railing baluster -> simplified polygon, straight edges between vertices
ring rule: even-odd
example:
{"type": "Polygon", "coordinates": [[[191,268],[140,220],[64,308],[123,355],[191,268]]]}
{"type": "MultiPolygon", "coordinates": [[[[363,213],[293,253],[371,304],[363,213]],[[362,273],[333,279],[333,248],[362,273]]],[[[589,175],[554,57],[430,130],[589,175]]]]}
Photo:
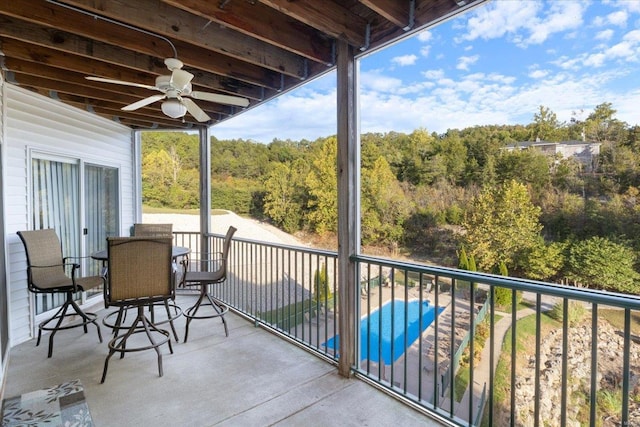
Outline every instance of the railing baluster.
{"type": "Polygon", "coordinates": [[[622,401],[621,426],[629,426],[629,402],[630,380],[630,361],[631,329],[631,311],[627,307],[624,312],[624,336],[623,359],[622,386],[622,401]]]}
{"type": "Polygon", "coordinates": [[[540,402],[541,398],[540,387],[541,346],[541,294],[537,292],[536,297],[536,335],[535,354],[534,399],[534,427],[539,427],[540,421],[540,402]]]}
{"type": "Polygon", "coordinates": [[[591,348],[591,361],[590,396],[590,427],[596,427],[597,411],[597,390],[598,386],[597,382],[598,372],[598,340],[599,342],[598,333],[598,304],[592,304],[592,322],[591,327],[592,331],[591,348]]]}
{"type": "Polygon", "coordinates": [[[566,427],[567,417],[566,413],[567,409],[567,402],[568,394],[567,390],[568,376],[568,340],[569,318],[569,303],[567,298],[563,298],[563,338],[562,353],[561,396],[561,427],[566,427]]]}
{"type": "MultiPolygon", "coordinates": [[[[497,425],[499,415],[511,416],[511,426],[523,423],[515,392],[518,348],[518,321],[517,293],[523,291],[535,293],[535,351],[533,418],[532,425],[540,426],[551,420],[545,419],[541,373],[544,357],[542,345],[544,324],[542,300],[549,295],[563,300],[561,402],[555,402],[561,409],[561,424],[567,425],[570,394],[568,387],[570,370],[568,349],[573,347],[569,332],[569,307],[575,301],[591,303],[591,371],[585,387],[590,387],[589,406],[590,426],[598,425],[598,368],[599,304],[623,309],[625,314],[624,341],[620,364],[622,371],[620,423],[628,426],[630,412],[637,407],[630,397],[632,387],[630,373],[635,348],[632,339],[632,310],[640,310],[640,298],[519,279],[354,255],[351,259],[364,274],[357,278],[369,286],[356,303],[358,326],[362,315],[363,326],[369,329],[357,346],[358,360],[354,368],[357,376],[367,378],[401,399],[410,401],[424,410],[457,425],[472,425],[482,418],[484,408],[486,425],[497,425]],[[496,364],[502,336],[497,336],[495,297],[495,287],[510,289],[513,309],[510,317],[511,335],[504,338],[511,341],[512,354],[507,354],[507,365],[511,362],[511,371],[505,379],[510,382],[511,395],[504,399],[505,414],[497,411],[503,402],[496,402],[496,364]],[[478,282],[489,286],[488,304],[489,316],[489,363],[473,358],[478,345],[473,339],[482,317],[476,313],[475,298],[479,291],[474,285],[478,282]],[[455,380],[456,358],[463,345],[469,347],[469,367],[468,402],[456,404],[455,380]],[[367,347],[369,358],[361,352],[371,339],[376,327],[384,329],[388,314],[382,314],[381,307],[397,297],[404,303],[404,308],[390,306],[391,338],[389,344],[367,347]],[[426,277],[434,277],[433,310],[437,313],[443,300],[450,319],[434,317],[431,323],[425,320],[426,311],[424,290],[426,277]],[[469,306],[468,336],[461,343],[455,331],[463,326],[456,311],[466,309],[467,302],[469,306]],[[475,382],[485,374],[481,367],[489,372],[486,393],[476,394],[475,382]],[[456,294],[457,283],[470,282],[470,299],[456,294]],[[440,283],[450,282],[451,295],[445,299],[440,292],[440,283]],[[389,270],[390,287],[383,290],[383,272],[389,270]],[[396,364],[392,362],[402,344],[405,357],[396,364]],[[419,319],[407,306],[417,299],[419,319]],[[441,336],[450,341],[439,352],[441,336]],[[439,364],[447,364],[450,369],[440,372],[439,364]],[[409,287],[415,277],[419,277],[417,287],[409,287]],[[385,370],[385,355],[393,359],[385,370]],[[375,351],[378,355],[377,372],[374,368],[375,351]],[[419,328],[417,338],[408,334],[419,328]],[[405,276],[396,285],[399,273],[405,276]],[[376,320],[372,316],[377,310],[380,314],[376,320]]],[[[338,336],[338,314],[329,295],[338,296],[337,254],[328,251],[269,244],[238,238],[232,244],[227,286],[216,287],[216,295],[259,325],[269,328],[326,357],[338,359],[338,347],[325,345],[328,340],[338,336]],[[316,282],[316,273],[323,274],[326,269],[327,286],[331,293],[322,291],[316,282]],[[262,314],[273,313],[268,319],[262,314]]],[[[192,247],[192,259],[197,260],[198,233],[176,235],[174,241],[192,247]]],[[[220,248],[223,236],[213,235],[211,247],[220,248]]],[[[199,269],[195,261],[189,268],[199,269]]]]}
{"type": "Polygon", "coordinates": [[[495,285],[490,285],[489,295],[490,303],[490,355],[489,368],[490,372],[489,401],[488,426],[494,426],[494,397],[495,361],[495,327],[495,285]]]}
{"type": "Polygon", "coordinates": [[[469,419],[471,423],[474,419],[474,408],[473,404],[474,386],[474,365],[475,343],[475,282],[470,282],[469,320],[470,341],[469,348],[470,352],[469,359],[469,382],[468,386],[469,394],[469,419]]]}
{"type": "Polygon", "coordinates": [[[516,359],[517,337],[517,306],[516,308],[517,300],[517,292],[514,288],[511,293],[512,297],[511,302],[512,312],[511,321],[512,325],[511,343],[511,371],[510,404],[510,424],[512,427],[516,425],[516,410],[515,395],[516,373],[516,359]]]}

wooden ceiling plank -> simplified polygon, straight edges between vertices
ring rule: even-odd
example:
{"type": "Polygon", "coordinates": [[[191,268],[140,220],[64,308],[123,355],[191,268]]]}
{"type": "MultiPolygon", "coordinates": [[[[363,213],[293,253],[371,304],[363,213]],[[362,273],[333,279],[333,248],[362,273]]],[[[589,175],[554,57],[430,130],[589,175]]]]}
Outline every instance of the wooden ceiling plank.
{"type": "MultiPolygon", "coordinates": [[[[134,96],[140,99],[159,93],[155,91],[139,88],[129,86],[97,82],[93,82],[85,79],[84,75],[66,70],[62,70],[49,67],[44,67],[39,63],[32,62],[21,60],[14,58],[7,58],[5,62],[7,69],[18,75],[24,74],[77,85],[95,89],[106,92],[111,92],[115,94],[129,96],[134,96]]],[[[229,115],[231,111],[229,106],[215,103],[207,103],[207,111],[212,113],[229,115]]],[[[202,102],[198,100],[198,105],[202,102]]]]}
{"type": "MultiPolygon", "coordinates": [[[[305,68],[303,59],[298,55],[228,28],[224,28],[219,25],[210,25],[211,21],[163,3],[159,0],[111,0],[107,1],[97,0],[65,0],[65,3],[99,15],[110,18],[172,39],[179,40],[217,52],[262,67],[300,78],[305,78],[305,68]]],[[[182,52],[178,51],[178,57],[182,57],[182,52]]]]}
{"type": "Polygon", "coordinates": [[[416,27],[430,26],[442,22],[479,4],[488,1],[486,0],[467,0],[460,6],[456,1],[450,0],[416,0],[416,4],[415,17],[416,27]]]}
{"type": "MultiPolygon", "coordinates": [[[[120,103],[127,105],[138,100],[135,98],[118,95],[117,100],[113,98],[111,93],[106,95],[94,89],[81,87],[79,89],[77,86],[63,82],[21,74],[17,74],[16,79],[17,83],[22,86],[32,87],[57,93],[59,98],[63,94],[94,98],[105,101],[120,103]]],[[[161,108],[157,106],[159,113],[161,108]]],[[[122,112],[123,116],[127,112],[122,112]]]]}
{"type": "MultiPolygon", "coordinates": [[[[154,84],[156,75],[167,75],[169,71],[161,58],[139,53],[106,43],[95,41],[85,37],[5,16],[0,14],[0,37],[6,37],[59,51],[81,56],[140,71],[134,82],[154,84]]],[[[194,81],[194,85],[232,95],[242,96],[254,100],[262,100],[263,94],[262,87],[241,82],[227,76],[200,70],[193,70],[197,77],[194,81]]],[[[121,76],[109,75],[99,75],[103,77],[124,80],[121,76]]]]}
{"type": "Polygon", "coordinates": [[[400,28],[408,30],[411,24],[410,19],[410,3],[408,0],[404,1],[390,0],[359,0],[360,2],[400,28]]]}
{"type": "MultiPolygon", "coordinates": [[[[161,59],[175,56],[170,44],[157,37],[149,35],[82,14],[62,7],[57,7],[39,0],[19,0],[21,1],[3,2],[0,8],[0,14],[44,26],[64,31],[112,45],[152,56],[161,59]]],[[[180,58],[187,65],[239,80],[251,84],[278,90],[280,89],[280,73],[269,70],[202,48],[195,48],[187,43],[173,42],[178,51],[183,53],[180,58]]]]}
{"type": "Polygon", "coordinates": [[[333,65],[332,43],[325,37],[321,37],[318,31],[278,12],[274,9],[258,3],[243,2],[228,2],[223,6],[218,2],[195,0],[160,0],[165,3],[250,36],[295,53],[317,62],[329,65],[333,65]]]}
{"type": "Polygon", "coordinates": [[[299,0],[295,1],[285,0],[258,0],[263,4],[275,9],[326,34],[335,39],[345,38],[349,44],[357,48],[365,46],[366,42],[365,38],[367,22],[361,17],[352,13],[347,9],[336,2],[326,0],[322,1],[312,0],[299,0]]]}

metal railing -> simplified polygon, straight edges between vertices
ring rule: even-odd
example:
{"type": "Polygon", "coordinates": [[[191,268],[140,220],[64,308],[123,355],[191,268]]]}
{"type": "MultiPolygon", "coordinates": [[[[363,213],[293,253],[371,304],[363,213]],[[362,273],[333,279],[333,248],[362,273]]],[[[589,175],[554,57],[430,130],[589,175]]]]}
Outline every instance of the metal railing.
{"type": "MultiPolygon", "coordinates": [[[[359,312],[355,346],[358,362],[354,368],[356,375],[448,425],[566,425],[577,421],[583,425],[640,425],[640,297],[630,296],[526,280],[402,262],[367,256],[352,256],[360,275],[359,312]]],[[[229,305],[238,313],[331,361],[339,357],[337,253],[235,238],[230,251],[228,281],[212,290],[215,296],[229,305]]],[[[212,235],[210,245],[216,251],[221,250],[223,235],[212,235]]],[[[193,238],[175,241],[184,247],[200,239],[196,232],[193,238]]]]}

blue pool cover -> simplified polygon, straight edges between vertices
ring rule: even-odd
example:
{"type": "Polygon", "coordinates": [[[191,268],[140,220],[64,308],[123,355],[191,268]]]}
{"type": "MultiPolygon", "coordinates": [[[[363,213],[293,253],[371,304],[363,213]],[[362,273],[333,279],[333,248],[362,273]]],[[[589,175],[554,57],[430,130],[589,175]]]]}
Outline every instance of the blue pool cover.
{"type": "MultiPolygon", "coordinates": [[[[434,307],[427,301],[422,301],[422,322],[420,322],[420,302],[416,300],[406,302],[402,300],[394,300],[383,305],[380,310],[375,310],[368,316],[362,317],[360,325],[360,353],[360,359],[369,359],[374,362],[379,362],[381,356],[387,366],[391,364],[406,352],[405,343],[405,314],[406,312],[407,347],[409,347],[434,320],[434,307]],[[391,358],[393,342],[393,358],[391,358]]],[[[339,347],[339,336],[335,335],[323,344],[328,349],[335,349],[339,347]]],[[[443,311],[444,307],[438,308],[438,314],[443,311]]]]}

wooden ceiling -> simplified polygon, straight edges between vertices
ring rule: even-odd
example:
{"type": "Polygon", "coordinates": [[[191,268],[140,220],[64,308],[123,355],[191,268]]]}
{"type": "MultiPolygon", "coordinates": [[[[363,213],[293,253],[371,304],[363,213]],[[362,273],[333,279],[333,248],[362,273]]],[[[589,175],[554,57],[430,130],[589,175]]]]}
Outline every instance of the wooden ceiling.
{"type": "Polygon", "coordinates": [[[343,39],[364,55],[481,3],[487,0],[64,0],[0,0],[0,63],[7,81],[120,122],[135,129],[177,129],[218,123],[269,100],[333,69],[335,65],[336,40],[343,39]],[[183,69],[193,74],[193,90],[245,97],[251,104],[246,108],[199,100],[195,101],[212,120],[200,123],[188,113],[181,119],[171,119],[162,113],[159,101],[130,112],[122,111],[121,107],[161,92],[145,88],[86,80],[88,75],[154,86],[156,76],[170,74],[163,60],[176,56],[184,63],[183,69]]]}

